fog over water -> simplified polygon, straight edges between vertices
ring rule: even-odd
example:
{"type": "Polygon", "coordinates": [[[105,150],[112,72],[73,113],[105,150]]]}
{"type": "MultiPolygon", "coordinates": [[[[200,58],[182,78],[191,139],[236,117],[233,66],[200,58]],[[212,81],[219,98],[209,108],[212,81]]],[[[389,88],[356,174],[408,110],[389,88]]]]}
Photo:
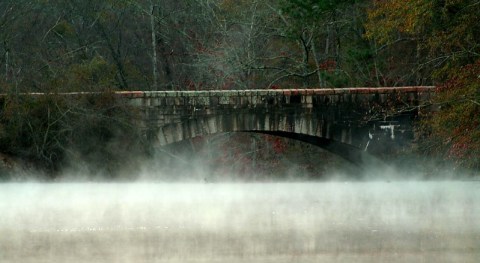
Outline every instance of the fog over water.
{"type": "Polygon", "coordinates": [[[12,183],[0,184],[0,262],[478,262],[480,255],[480,182],[443,181],[337,182],[275,183],[29,183],[12,183]]]}

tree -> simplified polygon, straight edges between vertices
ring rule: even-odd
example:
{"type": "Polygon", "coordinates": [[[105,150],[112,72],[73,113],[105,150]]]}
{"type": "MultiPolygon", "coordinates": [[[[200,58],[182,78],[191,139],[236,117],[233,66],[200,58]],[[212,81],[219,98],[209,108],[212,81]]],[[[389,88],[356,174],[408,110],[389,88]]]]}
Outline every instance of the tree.
{"type": "Polygon", "coordinates": [[[452,160],[457,166],[468,168],[480,169],[480,65],[480,60],[472,64],[468,64],[450,72],[449,79],[438,87],[438,93],[435,101],[439,109],[423,122],[423,131],[427,133],[425,137],[426,139],[421,145],[423,151],[430,154],[438,155],[447,160],[452,160]]]}
{"type": "Polygon", "coordinates": [[[480,158],[478,152],[480,145],[479,137],[480,127],[477,120],[480,110],[478,103],[480,46],[480,26],[478,22],[480,14],[477,10],[480,2],[471,0],[463,1],[415,0],[409,1],[390,0],[386,1],[374,1],[373,5],[369,12],[369,19],[366,24],[367,31],[366,36],[385,46],[385,49],[397,49],[403,41],[408,41],[416,45],[415,66],[415,72],[437,83],[439,89],[433,103],[439,108],[434,114],[423,123],[422,128],[426,135],[421,147],[425,152],[453,160],[459,166],[466,167],[479,168],[480,158]]]}

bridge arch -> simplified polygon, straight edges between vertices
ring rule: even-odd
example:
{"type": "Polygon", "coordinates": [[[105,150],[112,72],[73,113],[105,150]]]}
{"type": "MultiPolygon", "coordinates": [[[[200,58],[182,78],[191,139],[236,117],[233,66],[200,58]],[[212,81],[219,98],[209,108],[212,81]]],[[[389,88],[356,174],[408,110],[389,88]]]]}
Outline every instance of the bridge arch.
{"type": "Polygon", "coordinates": [[[225,115],[186,119],[181,122],[166,125],[157,130],[152,134],[154,143],[152,147],[160,147],[201,136],[211,135],[220,133],[241,132],[247,132],[271,135],[287,138],[304,142],[320,147],[354,164],[361,164],[366,156],[366,152],[359,147],[353,145],[357,136],[353,136],[353,133],[359,133],[362,129],[364,134],[368,134],[365,128],[340,125],[325,120],[317,119],[310,115],[301,114],[301,116],[283,116],[279,114],[260,114],[230,114],[225,115]]]}
{"type": "Polygon", "coordinates": [[[417,111],[421,103],[429,100],[434,87],[392,87],[390,88],[352,88],[330,89],[274,90],[183,91],[117,92],[119,96],[125,99],[142,113],[139,123],[145,129],[147,138],[153,147],[161,146],[200,136],[225,132],[257,132],[290,138],[314,144],[335,153],[356,164],[362,161],[364,151],[375,154],[388,153],[392,148],[408,146],[414,140],[412,125],[417,117],[417,111]]]}

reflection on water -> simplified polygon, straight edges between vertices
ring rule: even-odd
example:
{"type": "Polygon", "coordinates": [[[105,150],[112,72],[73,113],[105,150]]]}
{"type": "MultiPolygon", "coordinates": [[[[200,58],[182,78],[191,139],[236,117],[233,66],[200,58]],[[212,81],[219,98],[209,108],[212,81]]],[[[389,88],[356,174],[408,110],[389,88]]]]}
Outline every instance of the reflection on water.
{"type": "Polygon", "coordinates": [[[480,182],[387,182],[355,183],[332,182],[328,183],[184,184],[0,184],[0,262],[477,262],[480,256],[480,182]]]}

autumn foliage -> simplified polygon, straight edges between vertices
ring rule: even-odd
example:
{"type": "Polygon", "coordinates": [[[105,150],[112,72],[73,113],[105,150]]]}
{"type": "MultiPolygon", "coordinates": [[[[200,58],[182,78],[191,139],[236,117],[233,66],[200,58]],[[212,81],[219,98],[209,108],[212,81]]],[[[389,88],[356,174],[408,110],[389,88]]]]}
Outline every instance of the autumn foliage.
{"type": "Polygon", "coordinates": [[[422,145],[424,150],[431,154],[441,154],[446,160],[452,160],[460,167],[480,168],[480,59],[476,62],[462,67],[457,70],[452,71],[448,80],[438,88],[437,96],[435,102],[436,111],[423,123],[423,127],[428,133],[426,140],[422,145]]]}
{"type": "Polygon", "coordinates": [[[365,24],[366,30],[366,37],[381,45],[384,52],[400,51],[405,58],[408,51],[401,49],[409,46],[415,50],[411,66],[413,75],[417,75],[420,81],[424,78],[430,78],[433,84],[438,86],[437,93],[432,102],[431,109],[435,111],[423,121],[420,128],[425,136],[419,138],[422,153],[435,157],[454,162],[455,166],[466,168],[480,168],[480,47],[480,12],[478,12],[480,5],[479,1],[467,0],[437,1],[433,0],[414,0],[408,1],[388,0],[386,1],[373,1],[367,13],[368,18],[365,24]]]}
{"type": "Polygon", "coordinates": [[[368,19],[365,25],[366,29],[366,36],[369,38],[375,38],[376,41],[382,44],[393,42],[399,38],[398,33],[403,34],[403,37],[418,37],[425,29],[427,24],[431,21],[433,1],[429,0],[411,0],[407,1],[393,0],[373,0],[373,6],[368,12],[368,19]]]}

